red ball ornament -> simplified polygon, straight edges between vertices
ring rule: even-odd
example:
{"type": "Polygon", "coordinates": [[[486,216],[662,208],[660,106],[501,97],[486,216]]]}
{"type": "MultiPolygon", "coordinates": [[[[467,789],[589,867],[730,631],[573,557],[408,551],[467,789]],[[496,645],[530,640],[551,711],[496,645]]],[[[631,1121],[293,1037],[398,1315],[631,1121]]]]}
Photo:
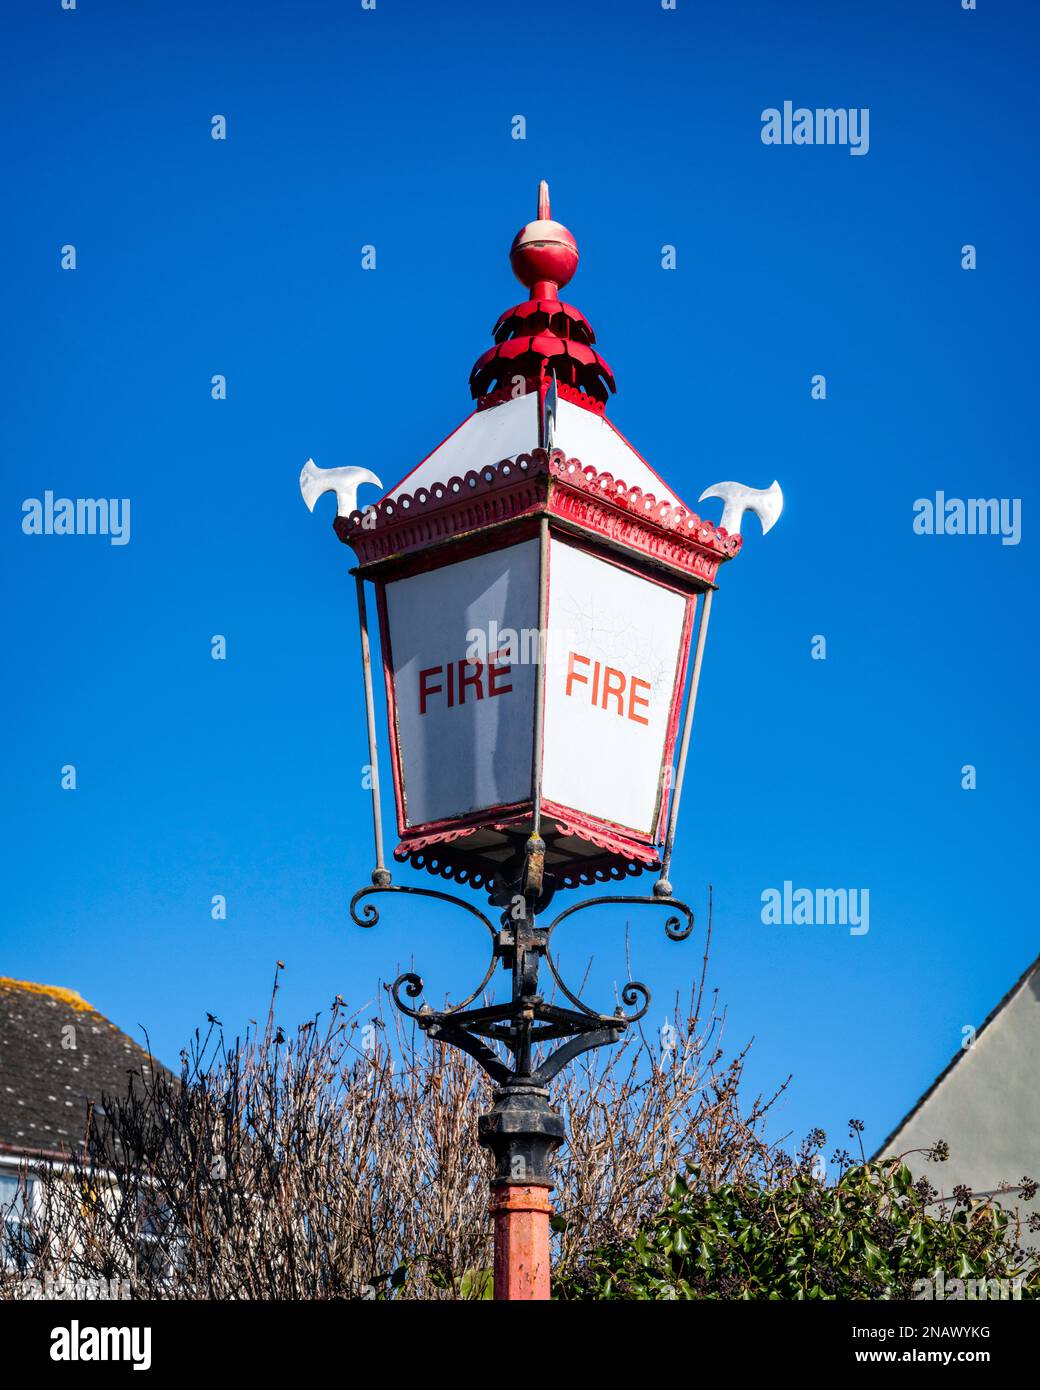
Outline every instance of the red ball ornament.
{"type": "Polygon", "coordinates": [[[538,297],[554,298],[555,294],[547,290],[550,285],[556,290],[570,281],[578,265],[579,254],[575,238],[565,226],[551,219],[547,184],[543,180],[539,189],[538,218],[521,229],[514,239],[510,252],[511,265],[518,280],[531,290],[538,288],[538,297]]]}

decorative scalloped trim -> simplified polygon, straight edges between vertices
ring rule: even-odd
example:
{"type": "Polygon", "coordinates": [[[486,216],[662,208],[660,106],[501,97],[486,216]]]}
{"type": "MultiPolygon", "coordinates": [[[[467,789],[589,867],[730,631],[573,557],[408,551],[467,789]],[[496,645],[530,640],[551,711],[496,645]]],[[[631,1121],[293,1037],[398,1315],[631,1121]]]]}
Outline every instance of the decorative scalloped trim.
{"type": "MultiPolygon", "coordinates": [[[[485,861],[464,856],[444,845],[439,851],[434,847],[418,849],[413,841],[397,845],[393,857],[397,863],[410,863],[413,868],[427,872],[434,876],[478,889],[491,888],[496,871],[485,861]]],[[[645,863],[623,856],[606,855],[602,857],[550,869],[560,888],[572,888],[610,882],[621,882],[656,868],[658,863],[645,863]]]]}
{"type": "Polygon", "coordinates": [[[614,856],[620,856],[634,861],[638,860],[647,866],[659,864],[659,855],[652,846],[643,847],[628,841],[623,841],[606,833],[598,833],[582,825],[565,821],[554,813],[547,813],[547,818],[552,820],[562,834],[593,844],[614,856]]]}
{"type": "Polygon", "coordinates": [[[469,379],[471,394],[475,399],[485,394],[492,382],[500,383],[503,376],[509,373],[510,367],[519,364],[526,358],[539,363],[543,375],[549,366],[561,377],[570,376],[573,384],[578,382],[592,395],[605,402],[609,394],[616,391],[616,383],[611,367],[595,348],[572,338],[561,337],[549,330],[543,329],[537,333],[507,338],[488,349],[478,358],[471,371],[469,379]]]}
{"type": "MultiPolygon", "coordinates": [[[[490,886],[498,871],[482,849],[468,849],[460,842],[486,828],[503,833],[528,825],[529,815],[523,814],[509,820],[495,822],[489,825],[445,828],[402,840],[393,851],[398,863],[410,862],[413,867],[443,878],[479,888],[490,886]]],[[[602,851],[601,855],[546,867],[563,887],[575,887],[608,882],[620,882],[660,866],[659,852],[652,846],[642,846],[605,829],[600,830],[546,808],[545,817],[557,827],[559,834],[578,839],[602,851]]]]}
{"type": "Polygon", "coordinates": [[[621,882],[630,877],[636,877],[643,873],[651,870],[654,866],[633,861],[627,863],[615,861],[607,865],[591,865],[580,869],[575,866],[562,872],[555,871],[560,887],[571,888],[607,882],[621,882]]]}
{"type": "Polygon", "coordinates": [[[454,475],[445,481],[416,489],[415,494],[403,493],[396,498],[388,497],[361,510],[354,510],[345,517],[336,517],[336,530],[352,536],[358,532],[370,534],[383,524],[389,525],[409,520],[409,514],[418,510],[432,512],[489,492],[503,485],[526,477],[540,477],[548,474],[547,456],[544,450],[536,450],[483,467],[479,472],[471,470],[462,475],[454,475]]]}
{"type": "Polygon", "coordinates": [[[579,328],[585,336],[575,340],[593,344],[596,340],[594,331],[586,316],[574,306],[560,300],[529,299],[520,302],[501,314],[494,327],[492,335],[496,343],[507,341],[513,327],[524,325],[529,318],[542,316],[550,326],[559,319],[568,330],[567,335],[557,333],[556,336],[569,336],[571,327],[579,328]]]}
{"type": "Polygon", "coordinates": [[[472,864],[457,860],[452,855],[431,855],[427,851],[412,849],[409,845],[401,844],[394,850],[394,859],[400,863],[410,862],[412,867],[460,884],[466,884],[477,889],[490,887],[493,876],[491,872],[472,864]]]}
{"type": "Polygon", "coordinates": [[[727,558],[738,553],[742,537],[730,537],[728,532],[682,507],[657,498],[651,493],[644,493],[637,485],[629,488],[625,482],[606,472],[598,472],[593,467],[584,467],[578,459],[563,459],[561,451],[554,451],[549,463],[552,474],[567,483],[635,515],[638,519],[663,530],[671,531],[699,544],[717,549],[727,558]]]}
{"type": "Polygon", "coordinates": [[[712,581],[719,562],[737,555],[743,540],[693,513],[611,475],[582,465],[579,459],[567,459],[560,450],[535,450],[432,485],[336,518],[334,525],[341,540],[351,545],[363,563],[403,552],[545,506],[545,490],[537,481],[552,478],[589,503],[609,506],[613,514],[586,510],[574,505],[558,509],[580,524],[712,581]]]}
{"type": "MultiPolygon", "coordinates": [[[[407,848],[409,852],[426,850],[432,846],[452,842],[470,836],[487,827],[470,825],[463,828],[443,830],[409,838],[400,845],[397,849],[407,848]]],[[[501,830],[501,826],[496,825],[490,829],[501,830]]]]}

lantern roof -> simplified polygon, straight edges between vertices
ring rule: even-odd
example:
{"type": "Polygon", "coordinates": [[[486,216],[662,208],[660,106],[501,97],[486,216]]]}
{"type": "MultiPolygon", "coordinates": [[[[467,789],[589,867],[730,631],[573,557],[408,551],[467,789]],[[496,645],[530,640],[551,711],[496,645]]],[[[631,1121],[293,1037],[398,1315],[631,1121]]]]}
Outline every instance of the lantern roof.
{"type": "Polygon", "coordinates": [[[530,290],[529,298],[502,312],[492,331],[495,344],[479,356],[470,374],[470,390],[477,403],[475,411],[383,497],[392,499],[530,452],[546,444],[542,422],[546,392],[554,382],[558,398],[552,444],[569,456],[674,507],[684,504],[604,414],[608,394],[617,391],[613,371],[595,348],[594,328],[579,309],[559,299],[559,288],[571,280],[580,256],[573,233],[552,218],[548,183],[539,184],[537,218],[516,233],[509,256],[516,277],[530,290]]]}
{"type": "Polygon", "coordinates": [[[605,415],[607,396],[616,389],[613,372],[594,346],[596,333],[581,311],[558,297],[578,266],[579,252],[573,235],[551,216],[548,184],[539,185],[538,216],[515,235],[510,254],[513,271],[531,294],[501,314],[493,329],[494,345],[479,357],[470,374],[470,390],[477,403],[473,413],[376,503],[335,519],[339,538],[353,547],[363,567],[391,559],[496,522],[545,510],[602,535],[609,533],[613,543],[705,583],[712,583],[719,563],[736,555],[742,540],[694,514],[605,415]]]}
{"type": "MultiPolygon", "coordinates": [[[[531,453],[541,445],[540,430],[541,403],[537,392],[529,392],[486,408],[478,408],[406,476],[387,492],[383,500],[398,499],[449,479],[531,453]]],[[[624,482],[675,508],[684,504],[606,416],[570,399],[561,383],[552,444],[566,455],[624,482]]]]}

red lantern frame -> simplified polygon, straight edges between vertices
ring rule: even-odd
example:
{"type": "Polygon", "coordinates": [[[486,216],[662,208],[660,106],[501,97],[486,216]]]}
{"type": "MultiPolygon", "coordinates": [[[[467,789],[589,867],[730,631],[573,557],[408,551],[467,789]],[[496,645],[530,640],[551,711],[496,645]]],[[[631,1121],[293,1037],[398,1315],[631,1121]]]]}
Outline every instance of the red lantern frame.
{"type": "Polygon", "coordinates": [[[561,887],[622,879],[661,868],[667,820],[678,789],[664,773],[673,766],[699,596],[711,594],[718,565],[738,552],[741,540],[686,510],[565,457],[561,451],[538,449],[433,487],[389,497],[372,507],[336,519],[336,532],[360,558],[356,576],[375,583],[389,724],[399,839],[393,857],[435,874],[480,888],[489,886],[522,846],[533,825],[546,839],[546,869],[561,887]],[[547,613],[552,541],[560,540],[684,597],[686,604],[664,742],[653,829],[647,834],[540,796],[541,743],[536,722],[544,719],[544,694],[531,711],[536,724],[530,798],[409,825],[386,594],[388,583],[543,536],[538,579],[540,615],[547,613]]]}

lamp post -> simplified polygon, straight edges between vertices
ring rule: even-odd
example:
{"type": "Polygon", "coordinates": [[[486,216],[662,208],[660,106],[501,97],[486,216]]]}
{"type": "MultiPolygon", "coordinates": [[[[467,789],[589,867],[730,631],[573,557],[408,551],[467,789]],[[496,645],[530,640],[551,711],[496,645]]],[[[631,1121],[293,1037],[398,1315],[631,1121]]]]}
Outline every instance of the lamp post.
{"type": "Polygon", "coordinates": [[[577,914],[611,903],[665,909],[665,935],[680,942],[693,931],[693,911],[673,895],[669,874],[711,604],[718,567],[739,553],[741,513],[753,508],[768,531],[783,504],[778,484],[761,491],[726,482],[706,491],[724,499],[726,528],[692,514],[605,416],[614,381],[585,316],[558,296],[577,268],[579,252],[571,232],[552,219],[546,184],[539,189],[538,218],[517,233],[509,258],[529,297],[502,315],[469,380],[477,407],[461,426],[375,504],[357,509],[357,487],[379,481],[365,469],[304,467],[300,487],[309,506],[326,489],[337,492],[336,534],[353,549],[365,691],[375,848],[371,881],[350,902],[352,920],[368,928],[379,920],[376,895],[408,895],[453,903],[488,933],[489,962],[483,978],[462,1002],[438,1011],[422,1001],[422,978],[407,972],[388,987],[396,1006],[432,1038],[474,1056],[494,1083],[494,1106],[479,1122],[479,1139],[494,1156],[495,1298],[520,1300],[549,1298],[551,1153],[566,1139],[563,1121],[549,1103],[549,1083],[577,1054],[615,1042],[650,1007],[647,987],[630,980],[612,1013],[591,1009],[563,980],[553,949],[554,934],[577,914]],[[437,888],[395,883],[384,855],[367,584],[375,594],[399,840],[393,859],[486,895],[495,920],[472,902],[437,888]],[[657,874],[650,894],[589,897],[549,915],[555,893],[597,884],[619,884],[645,873],[657,874]],[[485,993],[499,968],[511,977],[508,1000],[488,1004],[485,993]]]}

